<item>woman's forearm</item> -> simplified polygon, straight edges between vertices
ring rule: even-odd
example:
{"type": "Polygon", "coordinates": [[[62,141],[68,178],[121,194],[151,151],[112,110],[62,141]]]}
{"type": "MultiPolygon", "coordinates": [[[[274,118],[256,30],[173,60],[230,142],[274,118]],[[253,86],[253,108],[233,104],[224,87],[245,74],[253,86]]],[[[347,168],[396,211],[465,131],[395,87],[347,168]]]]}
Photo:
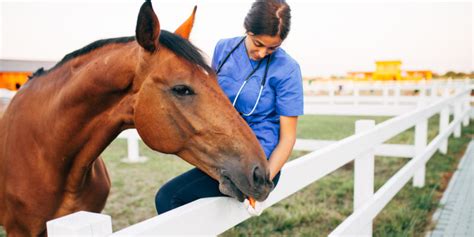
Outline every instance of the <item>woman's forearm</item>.
{"type": "Polygon", "coordinates": [[[288,159],[291,154],[294,144],[296,139],[286,139],[283,141],[281,140],[273,152],[269,160],[270,178],[272,180],[281,169],[288,159]]]}
{"type": "Polygon", "coordinates": [[[280,135],[279,142],[274,150],[271,155],[269,161],[270,177],[272,180],[281,169],[288,159],[291,153],[296,140],[296,134],[297,118],[299,117],[293,116],[280,116],[280,135]]]}

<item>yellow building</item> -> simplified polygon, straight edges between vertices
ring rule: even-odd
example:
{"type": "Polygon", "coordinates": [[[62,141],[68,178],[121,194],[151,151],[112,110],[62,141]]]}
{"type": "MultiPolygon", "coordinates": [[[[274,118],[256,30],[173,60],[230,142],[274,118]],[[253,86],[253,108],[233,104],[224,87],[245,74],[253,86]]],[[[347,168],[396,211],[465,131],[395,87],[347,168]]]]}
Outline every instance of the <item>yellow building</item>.
{"type": "Polygon", "coordinates": [[[401,66],[402,62],[400,61],[376,61],[376,69],[373,75],[373,79],[376,80],[400,80],[402,79],[401,72],[401,66]]]}
{"type": "Polygon", "coordinates": [[[38,69],[42,67],[46,69],[54,66],[55,62],[47,61],[37,61],[15,60],[8,60],[0,59],[0,88],[4,88],[10,90],[17,90],[28,80],[28,76],[30,75],[38,69]]]}
{"type": "Polygon", "coordinates": [[[373,72],[348,72],[347,77],[353,80],[380,80],[384,81],[403,80],[430,80],[432,77],[432,72],[428,70],[418,71],[402,71],[401,68],[402,62],[399,60],[394,60],[392,61],[376,61],[376,70],[373,72]]]}

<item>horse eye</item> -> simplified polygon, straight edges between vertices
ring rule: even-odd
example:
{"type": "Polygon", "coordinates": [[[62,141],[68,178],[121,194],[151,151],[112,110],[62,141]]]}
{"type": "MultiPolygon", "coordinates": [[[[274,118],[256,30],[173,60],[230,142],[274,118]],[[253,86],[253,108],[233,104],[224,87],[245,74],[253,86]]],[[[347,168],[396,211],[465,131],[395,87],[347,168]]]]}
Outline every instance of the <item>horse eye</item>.
{"type": "Polygon", "coordinates": [[[172,88],[173,93],[178,96],[186,96],[195,95],[195,93],[192,88],[189,87],[185,85],[177,85],[172,88]]]}

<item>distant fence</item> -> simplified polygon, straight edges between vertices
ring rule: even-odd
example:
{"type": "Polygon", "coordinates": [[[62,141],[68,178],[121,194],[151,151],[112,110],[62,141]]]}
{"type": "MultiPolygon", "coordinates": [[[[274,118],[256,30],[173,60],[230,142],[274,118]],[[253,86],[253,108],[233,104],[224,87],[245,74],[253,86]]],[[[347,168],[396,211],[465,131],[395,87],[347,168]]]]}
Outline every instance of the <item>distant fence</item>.
{"type": "MultiPolygon", "coordinates": [[[[457,92],[453,95],[440,99],[433,103],[418,107],[417,109],[386,121],[375,126],[375,122],[370,120],[356,121],[356,134],[312,152],[288,163],[283,167],[281,176],[278,186],[262,204],[268,207],[280,201],[350,162],[354,160],[354,212],[333,231],[329,236],[364,235],[371,235],[373,219],[407,182],[413,178],[413,185],[417,187],[425,186],[425,168],[427,162],[437,150],[443,153],[447,153],[447,140],[451,134],[458,138],[461,134],[461,125],[469,125],[469,115],[471,111],[469,94],[472,88],[457,88],[457,92]],[[374,194],[374,155],[381,154],[392,156],[412,157],[409,162],[387,181],[378,191],[374,194]],[[382,143],[414,126],[415,128],[415,140],[413,145],[388,145],[382,143]],[[440,114],[439,127],[439,133],[428,145],[428,119],[436,114],[440,114]],[[452,110],[455,118],[450,122],[450,110],[452,110]]],[[[242,204],[231,198],[218,197],[201,199],[166,213],[128,227],[112,234],[111,217],[106,215],[84,212],[79,212],[47,222],[48,233],[49,237],[79,234],[85,236],[105,236],[184,235],[192,234],[197,235],[218,235],[250,217],[242,204]]]]}
{"type": "MultiPolygon", "coordinates": [[[[427,103],[431,103],[450,95],[459,89],[467,88],[474,83],[474,79],[466,79],[464,80],[441,80],[419,81],[405,81],[385,82],[381,81],[367,82],[348,81],[344,80],[336,81],[322,81],[306,83],[304,87],[305,95],[305,114],[330,115],[342,115],[347,116],[351,115],[374,116],[397,116],[406,113],[415,109],[419,106],[427,103]]],[[[474,102],[473,96],[470,102],[474,102]]]]}

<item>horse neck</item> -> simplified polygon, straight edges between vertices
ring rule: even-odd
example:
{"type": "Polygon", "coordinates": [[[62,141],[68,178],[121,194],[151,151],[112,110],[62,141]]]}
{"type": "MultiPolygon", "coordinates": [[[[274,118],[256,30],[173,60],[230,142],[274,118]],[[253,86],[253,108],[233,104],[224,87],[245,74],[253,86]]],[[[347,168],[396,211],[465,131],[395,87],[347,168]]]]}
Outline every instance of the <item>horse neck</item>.
{"type": "Polygon", "coordinates": [[[63,131],[59,133],[67,136],[61,141],[68,141],[70,154],[65,156],[70,160],[70,170],[67,179],[67,185],[66,189],[73,192],[81,187],[88,170],[92,167],[94,161],[111,142],[125,129],[134,127],[133,116],[136,91],[133,90],[133,83],[135,76],[137,53],[136,42],[101,48],[70,62],[63,70],[70,75],[64,82],[63,88],[57,95],[57,105],[51,109],[54,114],[62,113],[61,117],[62,121],[56,121],[57,129],[64,129],[61,125],[68,124],[68,131],[63,131]]]}
{"type": "MultiPolygon", "coordinates": [[[[78,161],[86,164],[98,157],[111,141],[123,130],[134,126],[133,119],[133,109],[135,94],[132,88],[136,65],[136,43],[131,42],[124,44],[108,45],[66,62],[61,66],[53,70],[46,75],[32,80],[40,79],[32,87],[43,87],[34,89],[29,99],[34,100],[44,98],[48,103],[41,108],[44,122],[52,126],[51,134],[43,145],[55,147],[59,154],[48,154],[52,156],[62,156],[61,159],[74,159],[74,164],[78,161]]],[[[52,148],[51,153],[55,152],[52,148]]]]}

